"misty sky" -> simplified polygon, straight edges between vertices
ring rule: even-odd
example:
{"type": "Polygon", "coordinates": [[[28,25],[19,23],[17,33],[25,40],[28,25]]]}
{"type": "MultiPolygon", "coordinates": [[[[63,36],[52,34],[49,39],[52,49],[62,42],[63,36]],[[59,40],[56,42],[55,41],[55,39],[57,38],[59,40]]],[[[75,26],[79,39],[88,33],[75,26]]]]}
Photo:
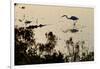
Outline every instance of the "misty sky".
{"type": "Polygon", "coordinates": [[[74,42],[81,41],[86,41],[85,46],[89,48],[90,51],[93,51],[94,42],[92,41],[94,41],[93,36],[94,30],[93,26],[94,20],[94,12],[93,8],[86,8],[72,7],[56,6],[45,6],[39,5],[23,4],[19,4],[15,6],[15,25],[18,25],[19,27],[26,26],[24,23],[25,20],[30,20],[33,22],[30,24],[35,25],[44,24],[48,25],[42,28],[38,28],[34,30],[35,34],[35,37],[37,42],[46,43],[46,40],[45,33],[51,31],[57,36],[58,40],[57,44],[56,49],[63,51],[61,52],[65,52],[67,51],[65,47],[65,40],[69,39],[69,37],[73,37],[74,42]],[[68,17],[75,16],[79,18],[78,22],[77,20],[76,29],[77,27],[80,31],[76,33],[72,33],[70,32],[66,33],[62,32],[65,31],[69,29],[73,28],[73,21],[71,20],[69,20],[65,18],[60,17],[63,15],[68,15],[68,17]],[[19,20],[19,19],[23,20],[21,23],[19,20]],[[24,9],[21,8],[24,6],[24,9]],[[38,23],[36,22],[38,19],[38,23]]]}

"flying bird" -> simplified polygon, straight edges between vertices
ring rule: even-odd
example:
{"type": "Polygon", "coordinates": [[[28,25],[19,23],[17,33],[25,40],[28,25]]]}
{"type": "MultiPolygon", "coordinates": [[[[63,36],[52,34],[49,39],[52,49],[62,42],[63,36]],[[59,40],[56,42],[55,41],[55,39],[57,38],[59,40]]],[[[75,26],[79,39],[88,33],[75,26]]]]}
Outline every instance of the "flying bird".
{"type": "Polygon", "coordinates": [[[29,24],[33,21],[26,20],[25,23],[25,24],[29,24]]]}
{"type": "Polygon", "coordinates": [[[74,24],[73,24],[75,28],[77,20],[79,20],[79,18],[75,16],[71,16],[70,18],[66,15],[61,16],[64,17],[65,17],[70,20],[74,20],[73,21],[74,24]]]}
{"type": "Polygon", "coordinates": [[[23,6],[20,8],[25,9],[25,7],[23,6]]]}

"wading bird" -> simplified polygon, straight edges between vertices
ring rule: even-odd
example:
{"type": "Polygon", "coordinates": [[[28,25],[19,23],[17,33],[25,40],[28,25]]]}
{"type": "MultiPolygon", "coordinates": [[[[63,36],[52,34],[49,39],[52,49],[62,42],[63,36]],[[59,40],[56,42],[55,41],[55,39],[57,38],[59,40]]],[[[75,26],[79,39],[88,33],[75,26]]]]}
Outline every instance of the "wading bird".
{"type": "Polygon", "coordinates": [[[68,19],[73,20],[74,25],[73,23],[73,30],[76,25],[77,20],[79,20],[79,18],[75,16],[71,16],[70,19],[67,15],[63,15],[62,17],[66,17],[68,19]]]}

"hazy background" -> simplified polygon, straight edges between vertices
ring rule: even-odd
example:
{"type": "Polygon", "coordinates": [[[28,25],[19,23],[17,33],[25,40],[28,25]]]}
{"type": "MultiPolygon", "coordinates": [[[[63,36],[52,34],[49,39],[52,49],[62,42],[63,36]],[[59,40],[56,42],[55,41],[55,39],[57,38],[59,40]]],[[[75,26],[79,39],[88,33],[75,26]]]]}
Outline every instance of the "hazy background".
{"type": "MultiPolygon", "coordinates": [[[[21,67],[23,66],[18,66],[21,68],[15,68],[18,69],[33,69],[33,67],[37,69],[40,69],[41,67],[45,69],[51,69],[51,68],[53,69],[58,68],[56,69],[67,68],[73,69],[73,68],[77,69],[81,69],[79,68],[83,69],[88,67],[92,69],[97,68],[99,67],[100,61],[99,63],[100,59],[100,55],[98,55],[100,51],[100,40],[99,42],[100,34],[99,30],[100,28],[100,22],[99,24],[100,18],[99,20],[100,16],[100,15],[98,15],[100,12],[99,6],[100,6],[99,0],[41,0],[43,1],[39,0],[29,0],[31,1],[27,0],[29,1],[24,0],[20,0],[18,1],[22,1],[24,2],[38,4],[38,3],[41,4],[47,4],[51,5],[49,4],[58,5],[68,5],[70,3],[71,5],[75,5],[78,4],[78,6],[85,5],[89,6],[87,7],[95,5],[96,6],[95,19],[95,51],[96,49],[95,54],[96,54],[95,56],[96,60],[94,61],[97,63],[92,62],[80,63],[82,64],[78,63],[71,63],[67,64],[67,63],[62,64],[51,64],[41,65],[37,65],[33,66],[35,65],[30,66],[30,65],[25,66],[21,67]],[[68,65],[66,67],[66,64],[68,65]]],[[[1,56],[0,59],[1,57],[0,62],[1,60],[0,64],[0,68],[3,69],[7,69],[10,64],[10,49],[9,47],[11,46],[10,41],[10,37],[11,39],[10,34],[11,33],[10,26],[11,26],[10,23],[12,22],[13,25],[13,20],[10,21],[11,14],[10,16],[9,12],[10,14],[10,9],[8,8],[11,8],[10,1],[11,0],[1,0],[0,3],[1,12],[0,15],[1,15],[0,20],[1,23],[0,28],[0,32],[3,34],[0,34],[0,39],[1,37],[0,41],[1,41],[0,45],[2,48],[1,47],[0,51],[1,56]],[[5,52],[3,52],[4,50],[5,49],[6,51],[5,52]],[[6,40],[4,38],[5,36],[6,40]],[[2,55],[2,52],[4,53],[2,55]],[[5,59],[6,63],[4,61],[5,59]]],[[[15,0],[13,1],[17,1],[19,0],[15,0]]],[[[13,31],[12,34],[14,33],[13,31]]],[[[13,45],[13,42],[12,43],[13,45]]]]}
{"type": "Polygon", "coordinates": [[[81,41],[86,41],[85,46],[89,48],[89,51],[93,51],[94,47],[94,41],[93,36],[94,32],[93,25],[94,19],[93,12],[94,14],[93,8],[87,8],[71,7],[55,6],[45,6],[39,5],[23,4],[19,4],[15,6],[15,25],[18,25],[19,27],[26,26],[24,23],[24,20],[30,20],[33,22],[30,24],[35,25],[44,24],[48,25],[42,28],[40,28],[34,29],[36,41],[37,42],[45,43],[46,41],[45,33],[51,31],[58,37],[58,41],[57,44],[56,49],[62,51],[60,52],[66,53],[67,49],[66,51],[65,44],[65,40],[67,40],[70,38],[68,37],[73,37],[74,42],[81,41]],[[77,22],[76,26],[80,31],[76,33],[71,33],[69,32],[65,33],[62,31],[65,31],[69,29],[73,28],[73,21],[69,20],[65,18],[60,17],[65,14],[66,15],[68,15],[68,17],[75,16],[79,18],[78,22],[77,22]],[[23,20],[23,22],[19,22],[19,19],[23,20]],[[22,6],[26,7],[24,8],[26,9],[22,9],[22,6]],[[36,23],[36,21],[38,18],[38,23],[36,23]]]}

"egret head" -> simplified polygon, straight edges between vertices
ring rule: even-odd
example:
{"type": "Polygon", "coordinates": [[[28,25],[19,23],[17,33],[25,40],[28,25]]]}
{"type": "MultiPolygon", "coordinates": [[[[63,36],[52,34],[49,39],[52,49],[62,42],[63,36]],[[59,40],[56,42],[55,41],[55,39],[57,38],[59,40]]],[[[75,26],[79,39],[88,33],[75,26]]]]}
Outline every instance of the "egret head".
{"type": "Polygon", "coordinates": [[[68,16],[67,15],[63,15],[60,17],[64,17],[68,18],[68,16]]]}

